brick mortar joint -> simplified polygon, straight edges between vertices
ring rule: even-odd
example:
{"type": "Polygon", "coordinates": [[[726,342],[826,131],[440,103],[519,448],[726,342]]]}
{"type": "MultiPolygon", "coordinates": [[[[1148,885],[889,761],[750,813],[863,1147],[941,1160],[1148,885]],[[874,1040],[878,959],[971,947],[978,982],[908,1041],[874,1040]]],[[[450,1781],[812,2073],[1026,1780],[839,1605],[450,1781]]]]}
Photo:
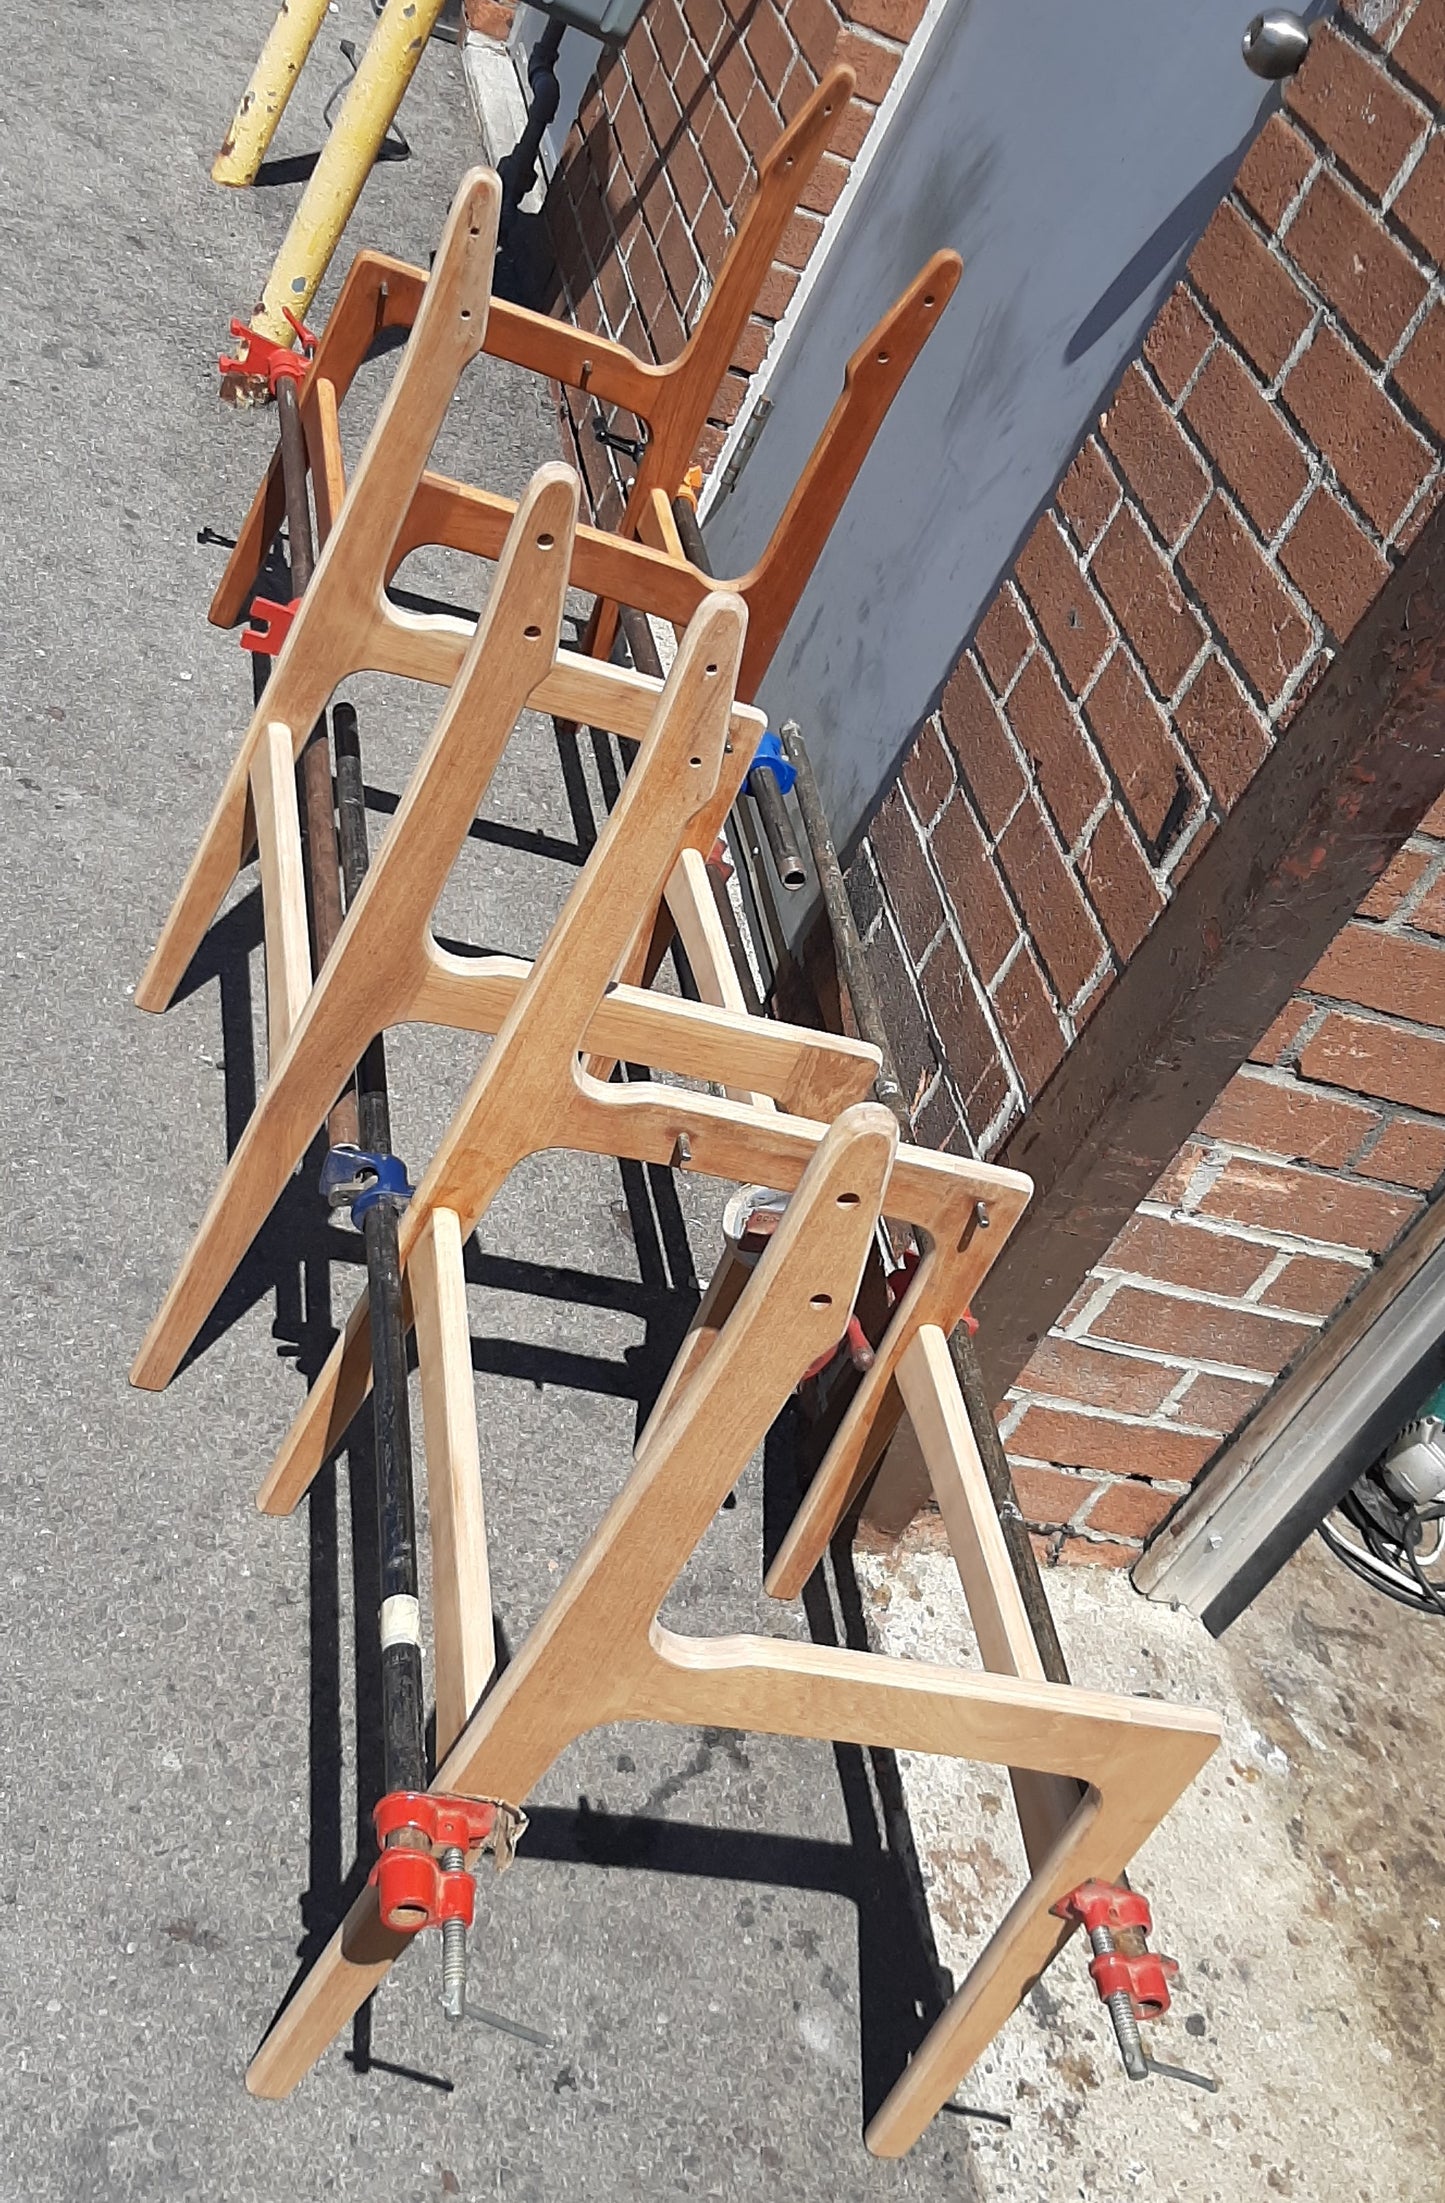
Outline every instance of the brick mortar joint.
{"type": "MultiPolygon", "coordinates": [[[[1235,500],[1216,464],[1181,413],[1175,412],[1175,423],[1209,476],[1211,489],[1172,547],[1162,537],[1137,495],[1125,484],[1125,503],[1204,631],[1206,640],[1174,691],[1166,697],[1145,673],[1147,691],[1173,718],[1179,701],[1196,678],[1211,645],[1222,654],[1269,725],[1277,723],[1325,642],[1324,621],[1281,567],[1269,544],[1235,500]],[[1272,704],[1263,697],[1184,571],[1181,561],[1214,498],[1218,498],[1260,556],[1310,632],[1311,644],[1272,704]]],[[[1167,407],[1170,401],[1151,369],[1146,371],[1150,387],[1167,407]]],[[[1092,581],[1092,567],[1103,537],[1081,565],[1092,581]]],[[[1238,359],[1238,348],[1220,331],[1220,339],[1238,359]]]]}
{"type": "MultiPolygon", "coordinates": [[[[1196,1133],[1194,1137],[1202,1140],[1212,1160],[1217,1160],[1222,1167],[1232,1160],[1270,1164],[1324,1184],[1386,1194],[1397,1192],[1422,1203],[1426,1198],[1421,1189],[1399,1186],[1361,1174],[1349,1166],[1316,1165],[1306,1160],[1284,1158],[1267,1149],[1196,1133]]],[[[1277,1236],[1281,1245],[1305,1242],[1304,1251],[1330,1252],[1339,1247],[1354,1253],[1371,1253],[1349,1241],[1332,1242],[1313,1240],[1310,1235],[1282,1233],[1277,1236]]],[[[1179,1217],[1192,1219],[1193,1212],[1180,1207],[1179,1217]]]]}
{"type": "MultiPolygon", "coordinates": [[[[1309,987],[1307,983],[1298,988],[1292,1000],[1305,1002],[1313,1009],[1320,1009],[1327,1015],[1332,1011],[1350,1016],[1363,1023],[1374,1025],[1438,1045],[1445,1044],[1445,1027],[1406,1017],[1402,1013],[1380,1011],[1351,997],[1331,995],[1309,987]]],[[[1342,1091],[1355,1094],[1363,1090],[1351,1088],[1342,1091]]],[[[1430,945],[1437,948],[1441,945],[1432,941],[1430,945]]]]}
{"type": "MultiPolygon", "coordinates": [[[[1413,5],[1395,26],[1387,48],[1371,42],[1343,8],[1337,8],[1329,19],[1330,27],[1349,48],[1419,112],[1422,129],[1416,145],[1411,148],[1380,201],[1383,210],[1386,200],[1398,195],[1429,139],[1438,132],[1441,123],[1423,94],[1416,89],[1393,62],[1393,49],[1418,8],[1413,5]]],[[[1323,136],[1293,108],[1281,110],[1306,140],[1323,151],[1333,162],[1337,157],[1323,136]]]]}
{"type": "Polygon", "coordinates": [[[1397,937],[1410,943],[1439,942],[1437,937],[1412,925],[1412,915],[1431,894],[1445,872],[1445,847],[1422,836],[1418,831],[1401,847],[1426,856],[1426,862],[1420,876],[1405,892],[1397,909],[1382,921],[1376,921],[1381,932],[1392,938],[1397,937]]]}
{"type": "MultiPolygon", "coordinates": [[[[1241,1239],[1265,1252],[1290,1258],[1307,1257],[1344,1261],[1365,1271],[1375,1266],[1376,1259],[1371,1252],[1344,1243],[1315,1241],[1231,1218],[1193,1212],[1147,1198],[1136,1207],[1135,1216],[1161,1222],[1183,1224],[1202,1235],[1241,1239]]],[[[1106,1267],[1102,1258],[1089,1275],[1106,1267]]],[[[1210,1140],[1209,1147],[1225,1146],[1210,1140]]]]}
{"type": "MultiPolygon", "coordinates": [[[[1022,1413],[1011,1413],[1006,1430],[1003,1419],[999,1423],[1000,1435],[1007,1441],[1016,1433],[1030,1409],[1036,1406],[1114,1429],[1149,1434],[1199,1438],[1218,1437],[1218,1433],[1203,1425],[1187,1425],[1177,1422],[1159,1423],[1160,1408],[1141,1414],[1109,1409],[1061,1395],[1030,1389],[1024,1381],[1026,1371],[1009,1394],[1010,1403],[1016,1402],[1022,1413]]],[[[1178,1483],[1182,1480],[1148,1472],[1120,1471],[1088,1468],[1076,1463],[1086,1474],[1128,1483],[1135,1482],[1147,1474],[1148,1482],[1178,1483]]],[[[1044,1457],[1019,1453],[1013,1457],[1034,1462],[1044,1457]]]]}
{"type": "MultiPolygon", "coordinates": [[[[1277,408],[1310,466],[1312,479],[1300,506],[1322,483],[1338,497],[1361,532],[1386,556],[1439,473],[1438,436],[1403,394],[1384,385],[1441,293],[1442,277],[1412,249],[1405,246],[1416,272],[1426,284],[1426,293],[1388,357],[1378,366],[1309,276],[1287,255],[1284,240],[1305,194],[1304,187],[1274,229],[1267,229],[1234,188],[1226,199],[1312,310],[1310,318],[1273,377],[1256,382],[1267,404],[1277,408]],[[1386,538],[1360,508],[1290,408],[1283,389],[1288,377],[1315,341],[1322,324],[1339,340],[1394,411],[1398,411],[1437,453],[1435,471],[1422,483],[1386,538]]],[[[1161,392],[1178,424],[1198,451],[1202,449],[1182,411],[1216,347],[1227,349],[1254,384],[1255,372],[1208,302],[1189,283],[1188,296],[1214,332],[1214,338],[1176,402],[1161,392]]],[[[1395,242],[1405,245],[1323,154],[1311,175],[1328,169],[1370,221],[1395,242]]],[[[1272,551],[1281,546],[1299,515],[1296,507],[1273,539],[1272,551]]],[[[1288,576],[1280,572],[1281,584],[1292,590],[1288,576]]],[[[1212,472],[1215,463],[1202,453],[1212,472]]]]}
{"type": "MultiPolygon", "coordinates": [[[[1057,524],[1066,554],[1099,601],[1111,640],[1099,662],[1076,693],[1019,584],[1014,584],[1035,643],[1008,687],[1011,695],[1032,656],[1041,655],[1060,688],[1082,745],[1101,775],[1107,791],[1070,845],[1056,824],[1061,847],[1093,912],[1098,910],[1080,865],[1110,804],[1117,803],[1134,828],[1142,859],[1167,903],[1171,876],[1214,808],[1214,796],[1198,763],[1174,720],[1175,703],[1159,694],[1136,651],[1092,577],[1092,560],[1119,511],[1127,507],[1142,524],[1146,518],[1118,471],[1112,454],[1099,438],[1100,452],[1121,492],[1109,520],[1086,555],[1071,540],[1056,501],[1047,511],[1057,524]],[[1124,656],[1149,696],[1169,715],[1170,733],[1182,756],[1194,794],[1202,808],[1158,863],[1149,856],[1149,840],[1109,756],[1094,735],[1086,716],[1087,705],[1117,653],[1124,656]]],[[[1214,639],[1206,623],[1205,640],[1175,694],[1176,699],[1187,691],[1206,659],[1214,639]]],[[[1007,721],[1028,783],[1053,816],[1029,759],[1007,721]]],[[[1073,998],[1073,1008],[1081,1007],[1088,989],[1073,998]]],[[[988,684],[1001,705],[1006,699],[988,684]]]]}
{"type": "MultiPolygon", "coordinates": [[[[1092,1268],[1090,1275],[1101,1283],[1110,1283],[1116,1292],[1121,1289],[1144,1290],[1157,1298],[1179,1302],[1189,1307],[1204,1306],[1225,1313],[1264,1314],[1272,1321],[1277,1315],[1280,1321],[1318,1329],[1326,1319],[1310,1312],[1264,1307],[1245,1296],[1213,1292],[1204,1287],[1182,1285],[1124,1265],[1111,1266],[1106,1259],[1092,1268]]],[[[1290,1256],[1284,1250],[1276,1268],[1276,1275],[1285,1267],[1290,1256]]],[[[1256,1288],[1267,1281],[1263,1277],[1256,1281],[1256,1288]]]]}
{"type": "MultiPolygon", "coordinates": [[[[1197,654],[1169,698],[1161,695],[1132,642],[1110,613],[1114,642],[1075,701],[1075,713],[1081,734],[1095,753],[1122,809],[1133,825],[1144,862],[1167,904],[1171,896],[1173,876],[1209,819],[1220,825],[1224,820],[1203,769],[1178,724],[1178,709],[1220,641],[1207,620],[1200,620],[1206,632],[1197,654]],[[1198,805],[1185,828],[1158,862],[1149,855],[1150,844],[1117,775],[1082,717],[1083,708],[1102,680],[1116,653],[1122,654],[1149,697],[1167,717],[1169,737],[1179,750],[1198,805]]],[[[1091,563],[1111,525],[1125,507],[1145,529],[1156,549],[1161,545],[1101,435],[1096,437],[1101,457],[1120,493],[1108,520],[1086,555],[1069,546],[1080,571],[1095,589],[1091,563]]],[[[1079,838],[1088,847],[1099,821],[1093,820],[1079,838]]],[[[1167,395],[1149,373],[1150,384],[1167,405],[1167,395]]],[[[1208,501],[1207,495],[1187,532],[1191,532],[1208,501]]],[[[1137,364],[1146,369],[1142,354],[1137,364]]],[[[1213,467],[1209,464],[1213,492],[1213,467]]]]}

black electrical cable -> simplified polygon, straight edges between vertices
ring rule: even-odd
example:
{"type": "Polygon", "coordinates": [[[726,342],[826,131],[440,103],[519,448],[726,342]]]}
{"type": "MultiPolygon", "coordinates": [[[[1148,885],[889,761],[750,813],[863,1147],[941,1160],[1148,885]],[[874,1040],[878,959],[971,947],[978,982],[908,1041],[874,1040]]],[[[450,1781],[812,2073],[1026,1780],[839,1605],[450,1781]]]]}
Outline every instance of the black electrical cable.
{"type": "MultiPolygon", "coordinates": [[[[1445,1618],[1445,1598],[1424,1574],[1419,1562],[1417,1551],[1420,1533],[1427,1518],[1424,1512],[1415,1515],[1408,1527],[1402,1548],[1405,1560],[1421,1591],[1422,1597],[1429,1602],[1430,1609],[1438,1616],[1445,1618]]],[[[1438,1510],[1431,1509],[1429,1513],[1438,1516],[1438,1510]]]]}
{"type": "Polygon", "coordinates": [[[1411,1595],[1407,1590],[1382,1578],[1370,1564],[1368,1559],[1346,1543],[1325,1522],[1318,1525],[1318,1535],[1328,1551],[1350,1572],[1371,1590],[1414,1613],[1429,1614],[1432,1610],[1420,1599],[1411,1595]]]}
{"type": "Polygon", "coordinates": [[[1325,1521],[1319,1525],[1319,1534],[1327,1549],[1363,1583],[1411,1612],[1445,1620],[1445,1594],[1423,1574],[1415,1547],[1425,1522],[1441,1517],[1438,1508],[1402,1513],[1377,1486],[1375,1496],[1385,1498],[1398,1526],[1396,1535],[1385,1532],[1358,1496],[1359,1486],[1346,1495],[1338,1510],[1365,1546],[1365,1554],[1347,1544],[1325,1521]],[[1403,1562],[1420,1588],[1418,1597],[1397,1582],[1389,1581],[1370,1565],[1372,1560],[1381,1569],[1399,1571],[1403,1562]]]}

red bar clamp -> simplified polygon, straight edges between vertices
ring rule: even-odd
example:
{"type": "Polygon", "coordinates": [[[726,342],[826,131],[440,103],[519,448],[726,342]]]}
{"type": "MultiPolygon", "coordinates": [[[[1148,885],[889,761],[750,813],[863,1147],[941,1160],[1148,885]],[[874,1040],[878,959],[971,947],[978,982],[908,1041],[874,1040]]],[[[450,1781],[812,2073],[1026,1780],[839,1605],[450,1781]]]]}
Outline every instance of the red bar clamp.
{"type": "MultiPolygon", "coordinates": [[[[921,1256],[917,1246],[910,1246],[904,1250],[895,1266],[887,1275],[885,1285],[890,1310],[897,1307],[911,1285],[920,1264],[921,1256]]],[[[979,1328],[978,1320],[970,1309],[966,1309],[961,1319],[970,1336],[976,1335],[979,1328]]]]}
{"type": "Polygon", "coordinates": [[[1146,1936],[1152,1928],[1151,1906],[1140,1891],[1095,1880],[1079,1885],[1050,1909],[1056,1916],[1083,1924],[1096,1950],[1088,1968],[1102,2002],[1121,1991],[1129,1996],[1136,2019],[1146,2021],[1159,2018],[1170,2008],[1169,1982],[1178,1974],[1178,1962],[1145,1949],[1134,1955],[1113,1948],[1114,1937],[1125,1930],[1140,1930],[1146,1936]]]}
{"type": "Polygon", "coordinates": [[[301,598],[297,597],[284,604],[257,597],[252,602],[248,624],[240,636],[241,647],[250,653],[276,657],[283,647],[301,603],[301,598]]]}
{"type": "Polygon", "coordinates": [[[843,1337],[808,1366],[799,1382],[804,1383],[819,1375],[830,1366],[841,1347],[846,1350],[847,1356],[853,1367],[861,1373],[871,1368],[876,1355],[856,1315],[850,1315],[843,1337]]]}
{"type": "Polygon", "coordinates": [[[300,341],[300,351],[267,337],[235,316],[230,321],[231,334],[242,341],[242,347],[236,356],[221,355],[218,364],[223,378],[240,377],[252,382],[264,381],[273,398],[280,380],[290,378],[299,382],[306,374],[318,343],[318,337],[288,309],[282,308],[283,316],[300,341]]]}
{"type": "Polygon", "coordinates": [[[394,1931],[408,1934],[455,1919],[470,1927],[474,1913],[474,1882],[470,1867],[443,1868],[437,1855],[453,1849],[469,1856],[489,1846],[496,1851],[499,1866],[508,1862],[525,1820],[514,1809],[496,1801],[441,1794],[400,1791],[383,1796],[374,1810],[374,1824],[381,1851],[368,1879],[377,1889],[382,1922],[394,1931]],[[423,1837],[426,1847],[390,1844],[389,1839],[405,1829],[423,1837]]]}

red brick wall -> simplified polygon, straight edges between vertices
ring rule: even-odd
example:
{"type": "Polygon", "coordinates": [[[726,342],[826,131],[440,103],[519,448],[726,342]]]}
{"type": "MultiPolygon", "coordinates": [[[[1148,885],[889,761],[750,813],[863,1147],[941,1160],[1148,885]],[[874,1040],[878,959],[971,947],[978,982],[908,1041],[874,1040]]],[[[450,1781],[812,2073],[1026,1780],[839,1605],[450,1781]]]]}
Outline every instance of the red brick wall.
{"type": "Polygon", "coordinates": [[[930,1136],[994,1149],[1037,1094],[1382,582],[1435,499],[1445,432],[1445,315],[1436,253],[1445,253],[1445,138],[1426,101],[1445,91],[1445,0],[1422,0],[1412,15],[1400,4],[1381,36],[1400,35],[1387,60],[1349,21],[1317,30],[1308,60],[1252,151],[1101,420],[1078,454],[976,630],[873,825],[855,884],[866,918],[884,908],[876,956],[896,1002],[930,1136]]]}
{"type": "MultiPolygon", "coordinates": [[[[710,466],[768,347],[924,11],[923,0],[681,0],[653,0],[623,51],[605,60],[584,102],[547,196],[546,217],[556,264],[557,306],[584,328],[605,332],[645,357],[667,360],[680,351],[755,186],[755,167],[833,61],[852,67],[858,88],[790,226],[714,406],[698,457],[710,466]]],[[[588,427],[577,443],[596,508],[605,525],[619,511],[619,464],[595,444],[588,427]]]]}
{"type": "MultiPolygon", "coordinates": [[[[923,1139],[993,1154],[1045,1085],[1402,554],[1439,497],[1445,430],[1445,129],[1445,0],[1352,0],[1314,41],[1145,341],[983,616],[872,826],[851,880],[923,1139]]],[[[1031,1515],[1069,1557],[1124,1560],[1419,1207],[1445,1156],[1445,1124],[1436,1118],[1445,961],[1431,931],[1441,846],[1433,830],[1414,841],[1312,977],[1292,1028],[1239,1077],[1022,1376],[1004,1421],[1031,1515]]]]}
{"type": "Polygon", "coordinates": [[[1329,1320],[1439,1186],[1445,1171],[1445,802],[1429,815],[1218,1101],[1031,1361],[1000,1415],[1027,1515],[1049,1529],[1052,1556],[1127,1564],[1239,1422],[1329,1320]]]}

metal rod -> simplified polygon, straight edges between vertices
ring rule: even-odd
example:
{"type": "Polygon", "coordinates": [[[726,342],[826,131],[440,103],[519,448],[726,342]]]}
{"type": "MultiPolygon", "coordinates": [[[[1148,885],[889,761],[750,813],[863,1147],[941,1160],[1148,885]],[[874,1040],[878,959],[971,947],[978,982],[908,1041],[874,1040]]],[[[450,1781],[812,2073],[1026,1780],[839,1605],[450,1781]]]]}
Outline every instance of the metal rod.
{"type": "MultiPolygon", "coordinates": [[[[319,974],[340,929],[342,918],[341,882],[331,761],[325,712],[321,714],[303,751],[300,766],[306,883],[311,917],[315,971],[319,974]]],[[[279,432],[293,597],[305,595],[315,569],[304,434],[295,380],[287,376],[277,384],[279,432]]],[[[349,1082],[327,1116],[328,1141],[333,1146],[359,1143],[359,1122],[354,1088],[349,1082]]]]}
{"type": "MultiPolygon", "coordinates": [[[[746,791],[756,810],[780,884],[788,893],[795,893],[806,883],[806,869],[782,791],[775,775],[765,769],[748,779],[746,791]]],[[[683,551],[692,564],[712,579],[713,571],[692,501],[685,496],[673,499],[672,512],[683,551]]]]}
{"type": "Polygon", "coordinates": [[[1220,2085],[1217,2079],[1163,2062],[1146,2055],[1144,2061],[1147,2075],[1153,2075],[1190,2084],[1211,2093],[1217,2093],[1220,2085]]]}
{"type": "MultiPolygon", "coordinates": [[[[369,1205],[362,1218],[369,1288],[379,1543],[382,1707],[384,1774],[386,1791],[425,1789],[428,1780],[418,1598],[418,1575],[407,1359],[397,1232],[398,1204],[384,1194],[369,1205]]],[[[370,862],[356,712],[343,702],[334,708],[342,863],[348,907],[359,891],[370,862]]],[[[368,1048],[358,1072],[358,1112],[362,1147],[378,1155],[391,1153],[391,1132],[383,1047],[379,1038],[368,1048]]],[[[418,1840],[415,1831],[401,1830],[398,1838],[418,1840]]]]}
{"type": "Polygon", "coordinates": [[[329,10],[329,0],[283,0],[276,21],[266,39],[249,83],[211,169],[212,179],[219,184],[241,188],[253,183],[305,61],[320,32],[329,10]]]}
{"type": "Polygon", "coordinates": [[[794,790],[823,900],[839,976],[848,995],[859,1036],[879,1048],[883,1061],[873,1088],[877,1097],[893,1112],[905,1139],[912,1139],[912,1126],[901,1090],[877,990],[863,953],[862,943],[808,751],[795,721],[787,721],[779,732],[782,748],[797,775],[794,790]]]}
{"type": "MultiPolygon", "coordinates": [[[[1149,2064],[1144,2051],[1131,1997],[1127,1989],[1117,1989],[1104,1998],[1113,2023],[1116,2039],[1127,2076],[1132,2081],[1143,2081],[1149,2077],[1149,2064]]],[[[1107,1925],[1101,1924],[1089,1929],[1091,1947],[1096,1957],[1112,1955],[1116,1948],[1114,1935],[1107,1925]]]]}
{"type": "MultiPolygon", "coordinates": [[[[407,1356],[397,1226],[400,1200],[385,1192],[372,1199],[361,1217],[369,1286],[380,1590],[379,1616],[384,1784],[386,1791],[423,1791],[428,1783],[407,1356]]],[[[320,717],[298,767],[303,796],[304,866],[311,910],[316,971],[320,970],[342,924],[342,893],[349,909],[370,867],[364,785],[356,711],[344,700],[333,707],[337,776],[333,785],[326,717],[320,717]]],[[[304,437],[294,380],[283,379],[278,388],[279,428],[293,595],[303,595],[313,576],[314,559],[304,437]]],[[[359,1146],[372,1155],[391,1154],[391,1131],[384,1044],[380,1034],[369,1044],[352,1083],[327,1118],[330,1144],[359,1146]]],[[[458,2018],[465,2006],[465,1936],[444,1938],[444,1999],[458,2018]]],[[[403,1828],[388,1841],[423,1848],[427,1840],[419,1830],[403,1828]]]]}
{"type": "Polygon", "coordinates": [[[780,884],[788,893],[795,893],[805,885],[807,874],[796,840],[782,789],[774,773],[765,766],[751,772],[746,789],[756,808],[780,884]]]}

